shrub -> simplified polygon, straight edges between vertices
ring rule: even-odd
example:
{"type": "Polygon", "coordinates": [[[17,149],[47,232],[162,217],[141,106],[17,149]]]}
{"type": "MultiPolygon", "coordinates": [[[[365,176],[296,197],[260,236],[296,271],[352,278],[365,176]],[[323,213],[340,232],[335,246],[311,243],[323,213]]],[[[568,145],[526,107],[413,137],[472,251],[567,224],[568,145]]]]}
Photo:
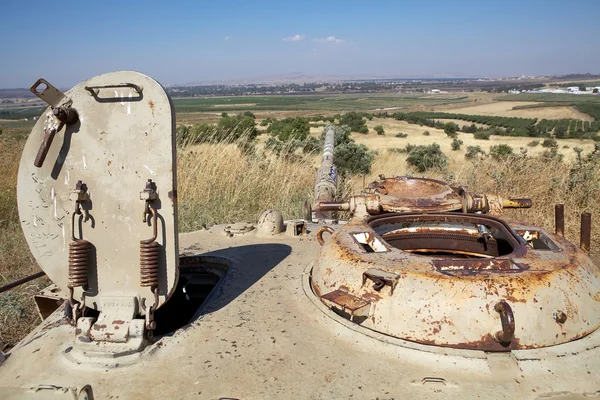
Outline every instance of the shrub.
{"type": "Polygon", "coordinates": [[[564,154],[559,153],[557,147],[552,147],[552,148],[545,150],[540,156],[544,159],[548,161],[556,160],[558,161],[562,161],[564,156],[562,155],[564,154]]]}
{"type": "Polygon", "coordinates": [[[368,129],[366,125],[366,121],[363,118],[362,114],[355,112],[349,112],[339,117],[339,125],[346,125],[350,127],[351,131],[365,134],[368,133],[368,129]]]}
{"type": "Polygon", "coordinates": [[[423,134],[425,136],[430,136],[430,132],[428,131],[424,131],[423,134]]]}
{"type": "Polygon", "coordinates": [[[401,138],[405,138],[409,135],[408,134],[400,132],[396,134],[395,137],[401,138]]]}
{"type": "Polygon", "coordinates": [[[310,130],[310,126],[308,118],[302,117],[296,117],[294,118],[287,118],[280,120],[275,120],[268,126],[267,132],[276,137],[283,142],[294,139],[302,141],[308,137],[310,130]]]}
{"type": "Polygon", "coordinates": [[[513,148],[510,146],[506,144],[499,144],[490,147],[490,154],[493,158],[498,159],[506,158],[507,157],[513,155],[513,148]]]}
{"type": "Polygon", "coordinates": [[[530,142],[526,145],[530,147],[535,147],[539,145],[539,141],[538,140],[534,140],[530,142]]]}
{"type": "Polygon", "coordinates": [[[444,128],[444,132],[446,133],[448,137],[452,138],[456,138],[458,134],[458,125],[453,122],[449,122],[445,124],[444,128]]]}
{"type": "Polygon", "coordinates": [[[543,140],[542,145],[544,147],[558,147],[558,144],[556,140],[551,138],[547,138],[543,140]]]}
{"type": "Polygon", "coordinates": [[[465,154],[465,158],[468,159],[473,159],[477,157],[480,154],[484,156],[485,155],[485,151],[479,146],[467,146],[467,150],[465,154]]]}
{"type": "Polygon", "coordinates": [[[372,164],[374,161],[375,153],[369,150],[365,145],[361,144],[360,145],[353,142],[348,142],[335,147],[334,156],[335,164],[339,173],[342,175],[353,174],[366,174],[370,173],[372,164]]]}
{"type": "Polygon", "coordinates": [[[378,135],[384,135],[385,131],[382,125],[378,125],[374,127],[374,129],[378,135]]]}
{"type": "Polygon", "coordinates": [[[436,143],[429,145],[418,145],[413,147],[406,160],[412,166],[419,172],[424,172],[433,169],[447,169],[447,157],[441,150],[440,146],[436,143]]]}
{"type": "Polygon", "coordinates": [[[463,143],[463,141],[456,138],[454,138],[451,144],[451,147],[453,151],[461,150],[460,149],[463,143]]]}
{"type": "Polygon", "coordinates": [[[474,138],[474,139],[485,140],[489,140],[491,135],[492,134],[488,131],[478,131],[473,134],[474,138]]]}

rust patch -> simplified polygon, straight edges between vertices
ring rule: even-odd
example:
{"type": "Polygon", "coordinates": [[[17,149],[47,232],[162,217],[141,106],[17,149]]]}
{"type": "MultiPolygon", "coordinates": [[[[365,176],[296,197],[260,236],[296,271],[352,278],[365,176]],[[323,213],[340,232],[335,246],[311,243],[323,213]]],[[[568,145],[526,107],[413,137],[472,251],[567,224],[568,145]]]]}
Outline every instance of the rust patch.
{"type": "Polygon", "coordinates": [[[154,110],[155,112],[155,103],[151,100],[150,99],[148,103],[150,108],[152,112],[152,116],[154,117],[155,115],[154,110]]]}

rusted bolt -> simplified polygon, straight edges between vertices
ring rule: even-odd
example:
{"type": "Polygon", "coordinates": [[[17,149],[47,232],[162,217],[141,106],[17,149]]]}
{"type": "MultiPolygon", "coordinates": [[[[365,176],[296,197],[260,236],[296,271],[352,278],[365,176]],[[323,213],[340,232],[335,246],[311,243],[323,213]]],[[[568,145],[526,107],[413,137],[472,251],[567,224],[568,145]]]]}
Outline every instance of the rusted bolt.
{"type": "Polygon", "coordinates": [[[511,342],[514,337],[515,325],[514,315],[510,306],[506,301],[502,300],[494,306],[494,310],[500,314],[502,325],[502,331],[498,331],[495,335],[495,339],[502,344],[507,344],[511,342]]]}
{"type": "Polygon", "coordinates": [[[566,322],[567,318],[567,315],[562,311],[558,310],[553,313],[553,317],[557,323],[562,324],[563,324],[566,322]]]}
{"type": "Polygon", "coordinates": [[[72,124],[78,121],[78,115],[77,111],[73,108],[69,107],[57,107],[53,109],[53,114],[59,121],[68,125],[72,124]]]}

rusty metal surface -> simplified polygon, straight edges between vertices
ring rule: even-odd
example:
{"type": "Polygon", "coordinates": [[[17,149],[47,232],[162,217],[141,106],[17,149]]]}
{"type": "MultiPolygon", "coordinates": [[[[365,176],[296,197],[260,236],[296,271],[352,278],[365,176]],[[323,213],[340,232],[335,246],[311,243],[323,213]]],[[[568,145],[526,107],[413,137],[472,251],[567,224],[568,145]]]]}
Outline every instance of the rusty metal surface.
{"type": "Polygon", "coordinates": [[[368,194],[379,194],[382,210],[389,212],[422,211],[449,211],[461,209],[462,205],[462,199],[453,189],[444,182],[436,180],[424,178],[413,178],[396,176],[391,178],[380,177],[379,181],[372,182],[363,191],[368,194]]]}
{"type": "Polygon", "coordinates": [[[507,223],[495,217],[447,213],[443,214],[396,214],[373,217],[365,221],[355,220],[338,229],[323,247],[313,268],[313,284],[324,294],[341,288],[353,295],[372,302],[371,313],[361,326],[392,336],[426,344],[492,351],[504,351],[552,346],[586,336],[600,327],[600,273],[586,254],[562,237],[531,226],[507,223]],[[412,242],[409,251],[402,251],[397,244],[389,252],[365,254],[353,238],[356,232],[378,232],[385,241],[389,232],[393,232],[401,242],[403,230],[410,241],[410,235],[425,232],[421,238],[422,248],[418,247],[418,241],[412,242]],[[456,240],[449,250],[451,254],[437,252],[444,230],[452,228],[447,234],[483,240],[486,235],[476,236],[480,225],[486,226],[492,237],[488,238],[489,249],[494,241],[501,243],[504,250],[499,256],[492,257],[480,250],[473,253],[465,240],[456,240]],[[373,285],[365,285],[362,278],[364,272],[374,268],[401,276],[393,292],[375,291],[373,285]],[[503,328],[495,304],[505,301],[513,311],[516,322],[513,339],[508,343],[499,343],[495,334],[503,328]],[[515,230],[534,233],[539,238],[548,238],[555,247],[532,248],[515,230]],[[461,220],[475,226],[461,230],[452,224],[461,220]],[[410,222],[428,221],[429,227],[410,228],[410,222]],[[566,322],[559,324],[554,315],[559,311],[566,315],[566,322]]]}
{"type": "Polygon", "coordinates": [[[369,302],[361,298],[352,295],[342,290],[336,290],[321,296],[321,299],[327,302],[332,303],[343,311],[347,312],[352,315],[363,315],[369,310],[364,310],[369,306],[369,302]]]}

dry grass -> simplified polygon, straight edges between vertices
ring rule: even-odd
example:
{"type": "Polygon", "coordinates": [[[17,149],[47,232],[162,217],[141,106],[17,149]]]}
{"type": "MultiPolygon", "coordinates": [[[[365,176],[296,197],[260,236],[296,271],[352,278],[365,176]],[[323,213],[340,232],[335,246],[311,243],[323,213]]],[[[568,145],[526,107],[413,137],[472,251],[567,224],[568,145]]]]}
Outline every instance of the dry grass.
{"type": "Polygon", "coordinates": [[[477,105],[471,105],[464,107],[453,107],[450,112],[464,114],[513,117],[547,119],[575,119],[587,121],[593,121],[592,117],[586,114],[580,112],[573,107],[566,106],[548,107],[525,109],[521,109],[513,110],[513,107],[527,105],[542,104],[544,103],[526,102],[497,101],[492,103],[477,105]]]}
{"type": "MultiPolygon", "coordinates": [[[[416,145],[421,144],[426,145],[434,143],[438,143],[444,153],[458,155],[459,163],[462,163],[467,146],[480,146],[487,152],[491,146],[503,143],[510,145],[517,153],[521,147],[527,149],[529,155],[538,155],[548,149],[539,145],[533,148],[526,145],[535,139],[541,143],[543,138],[494,136],[487,140],[475,140],[472,134],[459,133],[458,138],[464,142],[463,147],[457,151],[451,151],[451,140],[442,130],[391,119],[385,119],[373,118],[373,121],[367,121],[370,133],[365,135],[359,134],[352,134],[357,143],[364,144],[369,148],[383,152],[390,148],[397,148],[404,147],[408,143],[416,145]],[[382,125],[385,130],[385,135],[377,135],[373,129],[377,125],[382,125]],[[405,138],[396,138],[395,136],[399,131],[409,135],[405,138]],[[424,136],[423,131],[430,131],[430,136],[424,136]]],[[[564,155],[566,161],[573,161],[576,155],[572,149],[576,147],[582,148],[586,154],[594,150],[595,142],[588,139],[559,139],[559,152],[564,155]]],[[[450,165],[451,170],[457,168],[450,165]]]]}
{"type": "MultiPolygon", "coordinates": [[[[4,133],[0,141],[0,196],[0,286],[39,270],[34,264],[20,226],[17,208],[15,186],[20,156],[24,143],[20,137],[4,133]]],[[[22,286],[11,291],[0,294],[0,341],[9,344],[14,344],[30,331],[33,326],[39,322],[32,296],[49,282],[46,280],[38,280],[22,286]]]]}
{"type": "Polygon", "coordinates": [[[204,225],[250,220],[256,220],[264,210],[272,208],[280,210],[286,219],[298,218],[302,217],[303,203],[311,198],[315,174],[313,167],[314,161],[312,156],[299,157],[293,161],[274,157],[264,152],[261,146],[257,146],[245,154],[233,143],[215,141],[197,145],[186,145],[179,150],[178,165],[178,185],[180,228],[181,232],[199,229],[204,225]]]}

